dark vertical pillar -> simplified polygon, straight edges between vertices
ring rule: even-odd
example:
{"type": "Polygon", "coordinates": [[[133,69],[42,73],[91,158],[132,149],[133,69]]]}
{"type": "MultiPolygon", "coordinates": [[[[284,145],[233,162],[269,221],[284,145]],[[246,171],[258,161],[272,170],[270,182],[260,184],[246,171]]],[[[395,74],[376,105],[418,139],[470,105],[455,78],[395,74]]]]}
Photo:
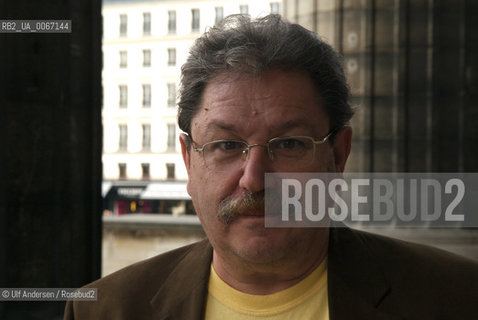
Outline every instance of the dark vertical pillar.
{"type": "MultiPolygon", "coordinates": [[[[5,109],[6,101],[2,89],[5,84],[5,80],[0,77],[0,121],[4,123],[4,125],[0,125],[0,287],[6,284],[7,262],[6,258],[7,240],[7,211],[6,192],[7,188],[6,181],[6,157],[5,153],[6,145],[6,127],[5,123],[8,121],[6,115],[6,107],[5,109]]],[[[2,318],[5,311],[5,304],[0,303],[0,319],[2,318]]],[[[5,74],[4,64],[0,64],[0,74],[5,74]]],[[[3,10],[5,6],[4,3],[0,3],[0,12],[4,12],[3,10]]]]}
{"type": "Polygon", "coordinates": [[[477,94],[476,77],[473,85],[472,77],[476,72],[476,50],[477,44],[469,41],[477,40],[474,34],[478,29],[478,23],[472,14],[477,13],[476,6],[473,1],[449,1],[442,0],[435,2],[434,53],[434,80],[433,84],[435,113],[433,119],[433,158],[437,160],[433,163],[434,171],[473,171],[478,169],[476,162],[478,155],[470,140],[466,141],[470,128],[475,127],[478,120],[475,108],[470,108],[468,103],[477,94]],[[470,158],[475,159],[474,164],[469,162],[470,158]],[[468,148],[474,151],[464,151],[468,148]]]}
{"type": "Polygon", "coordinates": [[[463,34],[464,42],[464,61],[465,59],[463,78],[464,83],[463,92],[463,159],[464,171],[469,172],[478,172],[478,148],[476,148],[478,137],[478,45],[478,1],[467,0],[465,8],[462,11],[462,16],[464,20],[463,34]]]}
{"type": "MultiPolygon", "coordinates": [[[[101,1],[52,0],[37,2],[21,1],[0,1],[0,19],[71,19],[73,30],[72,34],[0,34],[1,48],[0,53],[1,75],[3,82],[1,87],[2,153],[0,171],[1,206],[0,211],[0,237],[2,250],[0,254],[1,287],[78,287],[100,276],[101,240],[101,7],[101,1]]],[[[0,319],[52,319],[61,318],[64,302],[11,302],[0,305],[0,319]]]]}
{"type": "Polygon", "coordinates": [[[434,1],[434,12],[433,66],[434,72],[433,83],[433,99],[434,111],[432,119],[433,123],[433,171],[454,171],[458,169],[461,157],[460,150],[460,138],[461,134],[460,117],[463,110],[463,97],[460,93],[462,86],[463,61],[460,53],[464,44],[460,34],[460,27],[463,22],[460,18],[463,1],[434,1]]]}
{"type": "MultiPolygon", "coordinates": [[[[358,111],[352,122],[354,129],[354,138],[351,156],[347,167],[348,171],[363,171],[454,172],[478,172],[478,150],[475,146],[478,134],[478,75],[478,18],[478,2],[470,0],[377,0],[358,1],[338,0],[333,1],[335,13],[328,12],[323,15],[307,8],[304,1],[298,0],[300,15],[299,23],[313,21],[307,14],[318,15],[317,31],[329,30],[324,24],[331,16],[335,21],[335,48],[344,55],[344,65],[352,93],[352,104],[358,107],[358,111]]],[[[284,15],[293,21],[295,15],[289,14],[287,5],[284,15]]]]}
{"type": "Polygon", "coordinates": [[[340,37],[341,42],[337,44],[341,50],[344,57],[344,66],[351,89],[352,97],[351,104],[359,109],[351,123],[354,129],[353,146],[351,156],[347,168],[353,172],[362,171],[368,172],[372,170],[374,158],[373,159],[374,141],[372,138],[374,131],[374,100],[372,99],[374,90],[374,71],[373,67],[375,59],[374,34],[374,17],[375,13],[372,0],[367,1],[339,1],[339,20],[343,27],[337,29],[341,31],[340,37]]]}
{"type": "Polygon", "coordinates": [[[407,11],[406,39],[407,65],[406,74],[404,80],[406,84],[406,96],[405,105],[407,116],[407,129],[406,133],[407,147],[407,166],[405,169],[412,172],[422,172],[431,171],[431,117],[430,112],[433,112],[432,103],[433,94],[431,90],[431,85],[433,77],[433,61],[432,57],[433,47],[433,8],[430,7],[430,1],[426,0],[420,1],[409,1],[407,11]]]}

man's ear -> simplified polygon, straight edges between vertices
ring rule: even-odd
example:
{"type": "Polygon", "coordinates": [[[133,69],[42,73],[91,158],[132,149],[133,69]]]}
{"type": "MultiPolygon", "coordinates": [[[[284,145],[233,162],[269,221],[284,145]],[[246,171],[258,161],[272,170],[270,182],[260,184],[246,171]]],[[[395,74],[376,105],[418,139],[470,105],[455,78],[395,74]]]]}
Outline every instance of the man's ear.
{"type": "Polygon", "coordinates": [[[189,177],[190,161],[190,142],[189,137],[186,133],[181,133],[179,137],[180,141],[182,155],[183,159],[188,175],[189,177]]]}
{"type": "Polygon", "coordinates": [[[336,172],[344,172],[346,162],[350,153],[351,148],[352,130],[351,126],[344,126],[335,134],[333,147],[334,157],[335,166],[336,172]]]}

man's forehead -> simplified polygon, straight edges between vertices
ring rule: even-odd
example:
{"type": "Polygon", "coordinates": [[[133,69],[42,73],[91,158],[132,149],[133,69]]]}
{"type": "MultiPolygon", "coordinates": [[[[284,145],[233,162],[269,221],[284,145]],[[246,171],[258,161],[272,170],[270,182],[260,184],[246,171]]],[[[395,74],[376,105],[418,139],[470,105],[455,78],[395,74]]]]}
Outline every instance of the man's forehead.
{"type": "Polygon", "coordinates": [[[207,96],[210,103],[222,99],[239,99],[245,97],[239,93],[246,91],[248,93],[248,97],[258,99],[270,98],[293,97],[295,101],[302,99],[302,90],[306,87],[313,88],[315,100],[319,101],[320,97],[313,81],[307,72],[298,70],[291,70],[287,71],[278,68],[274,68],[257,74],[241,72],[237,73],[231,72],[223,72],[213,76],[206,85],[202,97],[202,101],[207,96]]]}
{"type": "Polygon", "coordinates": [[[198,111],[192,120],[192,130],[199,128],[201,132],[205,134],[210,131],[226,130],[233,132],[240,132],[258,130],[274,132],[280,134],[284,133],[288,130],[298,128],[316,130],[328,124],[327,116],[323,109],[315,86],[307,74],[300,72],[287,72],[279,70],[272,70],[260,76],[232,76],[222,75],[213,79],[206,87],[200,103],[198,111]]]}

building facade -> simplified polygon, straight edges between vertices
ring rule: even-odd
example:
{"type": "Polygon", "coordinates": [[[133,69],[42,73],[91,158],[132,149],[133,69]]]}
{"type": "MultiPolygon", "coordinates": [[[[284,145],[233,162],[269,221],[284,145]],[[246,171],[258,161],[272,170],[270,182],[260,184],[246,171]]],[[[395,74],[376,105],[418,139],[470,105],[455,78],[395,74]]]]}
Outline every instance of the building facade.
{"type": "MultiPolygon", "coordinates": [[[[254,17],[281,12],[281,2],[276,0],[213,1],[209,0],[190,1],[104,0],[102,12],[103,16],[103,64],[102,79],[104,96],[102,113],[103,125],[103,177],[108,187],[119,183],[123,187],[128,187],[128,181],[136,184],[140,181],[185,183],[187,175],[180,152],[179,139],[179,129],[177,125],[177,97],[180,75],[180,67],[185,62],[192,42],[208,28],[227,15],[238,13],[248,14],[254,17]]],[[[109,190],[104,190],[104,196],[108,195],[109,190]]],[[[129,208],[138,208],[136,203],[129,208]]],[[[123,203],[122,207],[129,207],[123,203]]],[[[117,211],[110,207],[107,209],[117,211]]]]}

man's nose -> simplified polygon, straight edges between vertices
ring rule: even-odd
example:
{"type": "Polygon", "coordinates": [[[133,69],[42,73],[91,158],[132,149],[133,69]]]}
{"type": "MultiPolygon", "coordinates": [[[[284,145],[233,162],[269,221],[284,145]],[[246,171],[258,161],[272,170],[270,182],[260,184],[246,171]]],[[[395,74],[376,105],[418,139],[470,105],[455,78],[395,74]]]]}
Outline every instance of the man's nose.
{"type": "Polygon", "coordinates": [[[268,148],[264,145],[251,145],[250,147],[248,156],[244,164],[243,169],[243,173],[241,178],[239,182],[240,187],[245,189],[251,192],[258,192],[263,190],[264,188],[265,172],[268,172],[270,167],[271,159],[268,154],[268,148]]]}

